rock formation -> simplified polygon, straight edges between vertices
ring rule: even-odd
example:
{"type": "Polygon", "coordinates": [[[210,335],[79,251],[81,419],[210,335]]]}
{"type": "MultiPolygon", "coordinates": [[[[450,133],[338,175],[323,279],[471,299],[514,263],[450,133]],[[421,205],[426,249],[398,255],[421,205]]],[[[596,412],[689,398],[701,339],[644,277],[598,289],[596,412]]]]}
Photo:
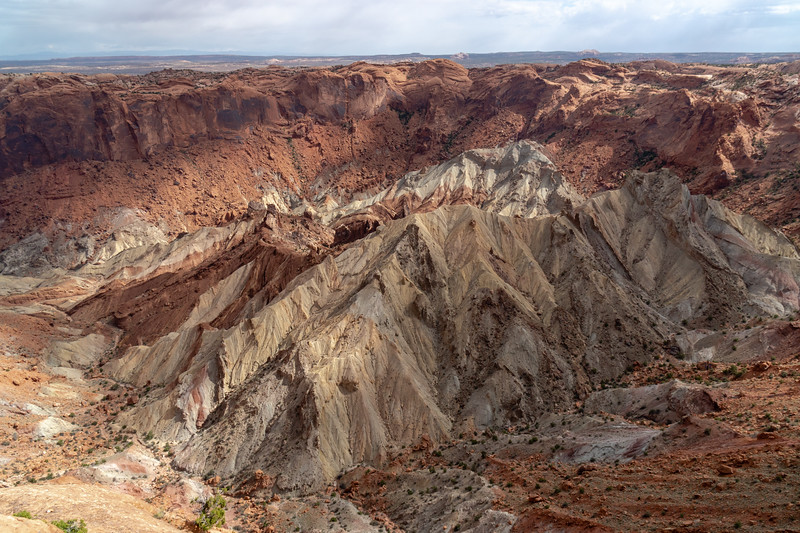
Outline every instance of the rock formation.
{"type": "MultiPolygon", "coordinates": [[[[145,400],[121,416],[121,422],[156,434],[160,439],[185,443],[176,456],[177,465],[195,472],[213,471],[224,477],[242,477],[259,468],[275,478],[278,490],[310,491],[356,463],[382,464],[391,451],[426,438],[441,444],[459,432],[531,421],[585,397],[601,382],[614,381],[632,364],[646,364],[656,348],[673,347],[692,330],[720,328],[747,315],[789,314],[800,307],[800,257],[789,240],[749,217],[734,214],[715,201],[693,195],[668,171],[632,174],[621,189],[582,199],[554,168],[537,145],[525,141],[496,149],[472,151],[427,171],[409,175],[385,192],[319,216],[347,218],[397,212],[396,205],[405,205],[411,215],[382,217],[376,230],[293,277],[285,278],[287,258],[272,245],[242,243],[213,253],[201,264],[116,287],[112,285],[72,309],[73,318],[90,322],[112,314],[123,331],[122,353],[104,366],[110,377],[153,389],[145,400]],[[256,284],[267,279],[287,279],[282,286],[256,284]]],[[[259,243],[270,242],[272,232],[261,222],[259,243]]],[[[307,245],[299,257],[315,256],[307,245]]]]}
{"type": "MultiPolygon", "coordinates": [[[[669,527],[707,529],[706,514],[731,504],[737,518],[792,529],[794,499],[778,482],[800,482],[797,460],[781,447],[796,441],[800,266],[797,245],[797,65],[730,68],[650,62],[615,66],[591,59],[559,67],[527,65],[467,70],[447,60],[414,64],[249,70],[226,74],[165,71],[144,76],[0,76],[0,470],[0,501],[36,498],[36,516],[48,509],[47,492],[61,496],[95,481],[185,511],[220,486],[232,486],[236,528],[279,525],[284,530],[330,528],[334,517],[367,532],[383,527],[519,531],[530,528],[645,530],[656,512],[669,527]],[[638,501],[625,489],[646,477],[655,487],[638,501]],[[711,481],[708,476],[734,476],[748,468],[747,482],[711,481]],[[787,510],[763,516],[768,500],[787,510]]],[[[190,520],[147,509],[141,523],[158,529],[158,513],[176,527],[190,520]]],[[[111,512],[91,522],[91,527],[119,528],[111,512]]]]}
{"type": "MultiPolygon", "coordinates": [[[[275,67],[221,74],[169,70],[140,76],[38,74],[0,77],[0,193],[0,248],[22,241],[39,251],[39,263],[70,267],[95,260],[104,241],[114,232],[120,209],[130,209],[170,237],[202,227],[221,224],[245,212],[249,203],[273,187],[289,204],[334,202],[341,205],[379,192],[409,172],[436,164],[465,150],[499,145],[516,139],[534,139],[544,144],[569,181],[583,194],[620,186],[624,170],[671,167],[693,191],[719,194],[730,207],[748,208],[763,221],[797,232],[796,157],[797,70],[794,64],[765,65],[758,68],[676,65],[661,61],[616,66],[590,59],[562,66],[511,65],[469,70],[444,59],[416,63],[380,66],[358,63],[345,67],[297,70],[275,67]]],[[[2,257],[3,271],[22,272],[19,264],[2,257]]]]}

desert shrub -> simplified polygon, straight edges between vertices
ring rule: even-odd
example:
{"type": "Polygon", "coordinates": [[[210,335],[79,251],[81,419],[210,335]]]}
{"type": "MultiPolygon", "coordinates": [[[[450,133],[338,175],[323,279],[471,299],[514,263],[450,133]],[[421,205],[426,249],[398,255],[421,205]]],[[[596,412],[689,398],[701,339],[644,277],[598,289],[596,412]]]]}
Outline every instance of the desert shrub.
{"type": "Polygon", "coordinates": [[[213,527],[225,524],[225,510],[227,503],[224,497],[220,495],[216,495],[206,501],[201,511],[200,515],[195,522],[198,527],[204,531],[208,531],[213,527]]]}
{"type": "Polygon", "coordinates": [[[18,517],[22,518],[31,519],[33,518],[30,512],[26,511],[27,510],[23,510],[13,514],[14,517],[18,517]]]}
{"type": "Polygon", "coordinates": [[[66,521],[62,520],[57,520],[52,522],[53,525],[66,533],[87,533],[88,531],[87,527],[83,519],[71,519],[66,521]]]}

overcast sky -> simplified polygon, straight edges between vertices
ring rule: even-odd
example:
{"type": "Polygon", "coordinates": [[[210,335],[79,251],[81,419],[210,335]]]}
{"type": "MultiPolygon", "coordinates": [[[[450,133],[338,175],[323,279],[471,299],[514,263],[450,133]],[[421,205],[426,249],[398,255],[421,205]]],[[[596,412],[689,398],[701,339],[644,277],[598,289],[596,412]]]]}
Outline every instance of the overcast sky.
{"type": "Polygon", "coordinates": [[[457,52],[540,51],[597,49],[604,52],[800,52],[800,0],[565,0],[366,0],[139,0],[0,0],[0,56],[43,54],[48,57],[113,54],[125,51],[156,52],[174,50],[298,55],[391,54],[405,53],[448,54],[457,52]]]}

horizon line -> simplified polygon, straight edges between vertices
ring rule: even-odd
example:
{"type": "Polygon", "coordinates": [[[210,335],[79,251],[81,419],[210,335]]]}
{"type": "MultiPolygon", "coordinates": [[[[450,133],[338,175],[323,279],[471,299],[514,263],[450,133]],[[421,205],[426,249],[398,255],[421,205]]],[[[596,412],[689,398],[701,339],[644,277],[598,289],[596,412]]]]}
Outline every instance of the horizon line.
{"type": "Polygon", "coordinates": [[[301,54],[283,53],[270,54],[266,53],[255,53],[240,51],[182,51],[178,50],[146,51],[139,51],[135,50],[103,53],[99,54],[93,53],[43,57],[41,52],[26,54],[0,55],[0,61],[43,61],[89,59],[120,58],[131,57],[135,58],[170,57],[231,57],[286,58],[318,58],[333,59],[341,57],[401,57],[414,56],[439,58],[457,56],[464,54],[468,56],[482,56],[508,54],[557,54],[561,53],[576,54],[587,53],[587,57],[602,55],[698,55],[706,54],[723,55],[755,55],[759,56],[800,54],[800,51],[775,51],[763,52],[741,51],[721,51],[707,50],[686,52],[680,51],[653,52],[649,51],[626,52],[622,51],[602,51],[594,49],[584,49],[580,50],[524,50],[481,52],[428,53],[418,52],[386,53],[301,54]]]}

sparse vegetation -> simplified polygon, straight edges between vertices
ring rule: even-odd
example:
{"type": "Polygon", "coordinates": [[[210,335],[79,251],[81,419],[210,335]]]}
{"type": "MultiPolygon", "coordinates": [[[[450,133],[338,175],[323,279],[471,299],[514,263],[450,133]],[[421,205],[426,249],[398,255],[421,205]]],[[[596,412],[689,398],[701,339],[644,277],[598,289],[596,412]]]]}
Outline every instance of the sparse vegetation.
{"type": "MultiPolygon", "coordinates": [[[[740,368],[735,362],[723,371],[723,374],[737,378],[743,376],[745,372],[745,368],[740,368]]],[[[735,349],[735,346],[732,347],[735,349]]]]}
{"type": "Polygon", "coordinates": [[[66,533],[88,533],[88,529],[83,519],[70,519],[68,520],[56,520],[52,522],[53,525],[66,533]]]}
{"type": "Polygon", "coordinates": [[[292,162],[297,173],[298,179],[301,181],[305,181],[305,177],[303,171],[302,166],[299,155],[297,151],[292,138],[287,138],[287,143],[289,147],[291,156],[292,162]]]}
{"type": "Polygon", "coordinates": [[[634,168],[638,169],[645,166],[652,161],[656,160],[658,158],[658,154],[656,151],[648,149],[646,150],[641,150],[636,146],[634,157],[634,168]]]}
{"type": "Polygon", "coordinates": [[[220,526],[225,524],[225,511],[227,504],[226,499],[221,495],[216,495],[207,500],[204,504],[199,516],[194,523],[202,530],[207,531],[213,527],[220,526]]]}
{"type": "Polygon", "coordinates": [[[407,126],[410,120],[414,114],[412,111],[408,111],[399,107],[393,107],[393,109],[397,114],[398,118],[403,125],[407,126]]]}

